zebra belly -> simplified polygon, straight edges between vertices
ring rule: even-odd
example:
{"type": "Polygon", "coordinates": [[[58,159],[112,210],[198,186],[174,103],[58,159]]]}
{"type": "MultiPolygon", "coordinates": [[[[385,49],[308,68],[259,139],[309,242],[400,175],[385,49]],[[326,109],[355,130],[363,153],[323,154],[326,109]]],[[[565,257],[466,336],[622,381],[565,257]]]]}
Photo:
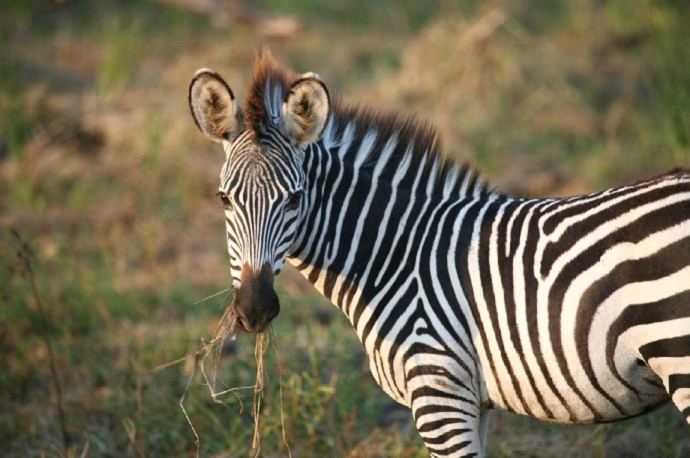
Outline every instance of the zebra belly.
{"type": "MultiPolygon", "coordinates": [[[[613,371],[606,363],[605,347],[591,349],[590,356],[593,363],[594,378],[583,371],[570,370],[568,374],[556,369],[558,364],[547,365],[546,370],[538,370],[538,365],[527,376],[527,370],[521,371],[512,366],[512,375],[507,372],[497,372],[495,378],[488,361],[482,360],[489,398],[495,406],[549,422],[564,424],[587,424],[616,421],[635,416],[650,410],[669,399],[660,379],[622,342],[615,350],[613,360],[613,371]]],[[[494,367],[508,367],[495,359],[494,367]]]]}

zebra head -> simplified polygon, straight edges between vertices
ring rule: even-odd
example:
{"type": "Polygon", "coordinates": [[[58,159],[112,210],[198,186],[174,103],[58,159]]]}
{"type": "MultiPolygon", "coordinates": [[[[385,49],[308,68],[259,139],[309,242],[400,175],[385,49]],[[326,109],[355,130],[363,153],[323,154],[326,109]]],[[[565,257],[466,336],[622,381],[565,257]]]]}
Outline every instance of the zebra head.
{"type": "Polygon", "coordinates": [[[234,299],[232,306],[236,307],[239,327],[247,332],[261,332],[279,313],[279,300],[273,286],[274,276],[278,274],[295,239],[300,223],[306,212],[304,158],[304,149],[321,137],[329,116],[330,102],[326,87],[317,75],[305,74],[291,82],[270,79],[270,72],[255,69],[255,75],[261,75],[260,81],[255,80],[251,88],[246,113],[239,107],[229,86],[218,74],[208,69],[200,69],[194,76],[189,87],[189,104],[195,123],[208,138],[223,145],[226,157],[220,176],[219,198],[224,206],[234,299]]]}

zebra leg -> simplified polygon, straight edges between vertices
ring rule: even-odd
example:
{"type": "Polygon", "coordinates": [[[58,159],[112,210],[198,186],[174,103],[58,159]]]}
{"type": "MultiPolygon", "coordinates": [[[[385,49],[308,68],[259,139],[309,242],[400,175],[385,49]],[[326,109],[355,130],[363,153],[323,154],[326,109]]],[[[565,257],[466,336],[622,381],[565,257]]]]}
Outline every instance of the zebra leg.
{"type": "Polygon", "coordinates": [[[672,401],[682,413],[686,420],[690,425],[690,334],[685,336],[667,338],[647,343],[639,348],[639,352],[645,360],[649,368],[659,376],[672,401]]]}
{"type": "Polygon", "coordinates": [[[430,396],[424,396],[413,401],[412,409],[416,426],[431,456],[436,457],[483,457],[483,446],[482,435],[485,431],[488,424],[488,416],[486,412],[480,414],[479,406],[471,402],[464,402],[457,399],[442,398],[436,390],[429,388],[430,396]]]}
{"type": "Polygon", "coordinates": [[[485,409],[480,413],[479,429],[481,448],[482,452],[486,452],[487,442],[487,436],[489,423],[490,409],[485,409]]]}

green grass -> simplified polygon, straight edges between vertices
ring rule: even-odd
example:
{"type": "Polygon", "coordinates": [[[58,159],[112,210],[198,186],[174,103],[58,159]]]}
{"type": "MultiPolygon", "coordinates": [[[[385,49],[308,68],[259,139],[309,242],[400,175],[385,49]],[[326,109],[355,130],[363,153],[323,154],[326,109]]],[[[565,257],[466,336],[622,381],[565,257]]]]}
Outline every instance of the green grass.
{"type": "MultiPolygon", "coordinates": [[[[178,404],[193,370],[192,358],[158,372],[155,367],[185,356],[209,338],[227,303],[226,295],[196,302],[227,287],[228,270],[222,220],[214,195],[222,154],[195,131],[186,103],[187,83],[197,67],[212,66],[226,76],[240,100],[245,94],[253,52],[265,44],[297,70],[320,72],[332,90],[350,100],[417,113],[437,125],[449,149],[477,164],[499,187],[525,195],[570,194],[616,185],[690,164],[690,57],[687,2],[642,2],[634,9],[626,1],[526,2],[343,2],[259,2],[269,14],[293,14],[304,24],[301,34],[286,40],[271,38],[245,24],[216,28],[209,17],[155,1],[70,2],[53,8],[48,2],[12,2],[0,19],[0,371],[0,443],[6,456],[80,455],[87,445],[91,456],[194,456],[195,437],[178,404]],[[62,385],[68,428],[73,441],[68,452],[62,450],[45,344],[45,331],[25,274],[18,268],[11,228],[17,229],[33,249],[35,274],[62,385]]],[[[388,398],[372,379],[363,350],[345,317],[286,271],[278,286],[283,310],[275,325],[277,351],[269,347],[266,358],[268,380],[261,418],[261,442],[264,455],[285,456],[279,385],[287,440],[293,456],[426,456],[408,413],[388,398]]],[[[627,422],[587,427],[560,427],[501,412],[494,415],[489,432],[489,456],[680,456],[688,441],[687,427],[671,405],[627,422]]],[[[190,385],[184,405],[199,436],[202,455],[245,456],[252,444],[251,389],[214,401],[198,373],[190,385]]],[[[241,336],[226,347],[218,367],[218,378],[232,388],[255,383],[254,338],[241,336]]]]}
{"type": "MultiPolygon", "coordinates": [[[[82,266],[38,262],[35,267],[40,290],[48,315],[48,333],[55,347],[63,386],[68,428],[74,441],[76,454],[88,443],[93,451],[123,454],[139,449],[158,456],[180,455],[195,450],[194,435],[177,403],[193,370],[193,358],[156,372],[154,368],[192,352],[210,337],[209,325],[218,319],[226,302],[221,297],[194,304],[200,297],[184,286],[150,297],[137,292],[118,292],[97,279],[104,277],[98,266],[87,266],[89,278],[80,278],[82,266]],[[59,269],[61,281],[68,281],[54,298],[55,281],[47,273],[59,269]]],[[[382,396],[368,372],[363,353],[346,320],[310,296],[298,301],[282,294],[284,318],[274,326],[278,338],[266,354],[268,382],[261,419],[262,447],[268,451],[284,451],[280,413],[279,385],[282,377],[283,407],[288,443],[294,452],[302,454],[342,454],[357,445],[370,429],[380,427],[382,409],[390,409],[393,402],[382,396]],[[317,311],[323,316],[321,323],[308,320],[317,311]],[[299,333],[290,332],[293,324],[302,322],[299,333]]],[[[4,265],[2,282],[8,285],[2,311],[2,364],[11,370],[3,371],[0,386],[3,399],[11,399],[14,407],[0,415],[0,439],[10,447],[5,452],[20,455],[55,451],[60,444],[53,411],[45,406],[51,403],[49,374],[42,370],[45,349],[40,337],[42,329],[32,296],[28,293],[27,276],[12,265],[4,265]]],[[[232,394],[221,396],[215,404],[198,373],[186,397],[185,407],[200,438],[202,455],[220,453],[245,454],[252,444],[253,422],[247,412],[251,411],[252,390],[239,391],[241,401],[232,394]]],[[[218,365],[218,381],[231,387],[252,386],[256,378],[252,337],[242,335],[228,345],[218,365]]],[[[393,428],[382,433],[386,440],[401,451],[418,450],[421,444],[412,430],[403,436],[393,428]]],[[[3,259],[13,260],[15,243],[5,236],[3,259]]],[[[208,372],[213,366],[211,357],[204,362],[208,372]]]]}

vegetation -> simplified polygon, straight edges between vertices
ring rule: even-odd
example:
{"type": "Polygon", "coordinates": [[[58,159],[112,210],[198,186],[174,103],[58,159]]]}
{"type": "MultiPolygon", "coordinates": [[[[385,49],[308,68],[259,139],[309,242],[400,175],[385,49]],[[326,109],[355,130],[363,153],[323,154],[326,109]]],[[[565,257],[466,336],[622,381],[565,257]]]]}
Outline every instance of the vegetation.
{"type": "MultiPolygon", "coordinates": [[[[223,155],[196,132],[186,105],[187,84],[196,68],[209,65],[222,73],[242,99],[255,50],[266,44],[285,62],[301,71],[316,71],[346,99],[417,113],[437,124],[448,148],[480,167],[500,189],[525,195],[566,195],[620,184],[690,163],[690,3],[681,0],[599,1],[341,1],[257,2],[252,14],[270,17],[293,14],[302,31],[275,34],[236,13],[224,23],[212,14],[184,9],[195,1],[8,1],[0,18],[0,441],[5,456],[195,456],[195,435],[177,402],[194,374],[183,404],[198,435],[200,456],[243,456],[249,453],[254,432],[251,388],[213,398],[192,356],[164,369],[153,369],[191,353],[210,338],[229,300],[227,292],[228,272],[222,220],[214,192],[223,155]],[[70,443],[63,446],[47,340],[52,346],[70,443]]],[[[304,284],[295,272],[287,269],[278,279],[283,311],[274,324],[275,338],[266,353],[267,384],[261,417],[261,454],[304,456],[426,456],[407,410],[394,404],[375,384],[360,344],[345,317],[304,284]]],[[[500,412],[493,415],[489,436],[490,456],[687,456],[690,449],[688,428],[671,405],[649,415],[616,424],[566,428],[500,412]]],[[[226,345],[218,361],[218,388],[251,386],[255,381],[254,337],[241,335],[226,345]]]]}

